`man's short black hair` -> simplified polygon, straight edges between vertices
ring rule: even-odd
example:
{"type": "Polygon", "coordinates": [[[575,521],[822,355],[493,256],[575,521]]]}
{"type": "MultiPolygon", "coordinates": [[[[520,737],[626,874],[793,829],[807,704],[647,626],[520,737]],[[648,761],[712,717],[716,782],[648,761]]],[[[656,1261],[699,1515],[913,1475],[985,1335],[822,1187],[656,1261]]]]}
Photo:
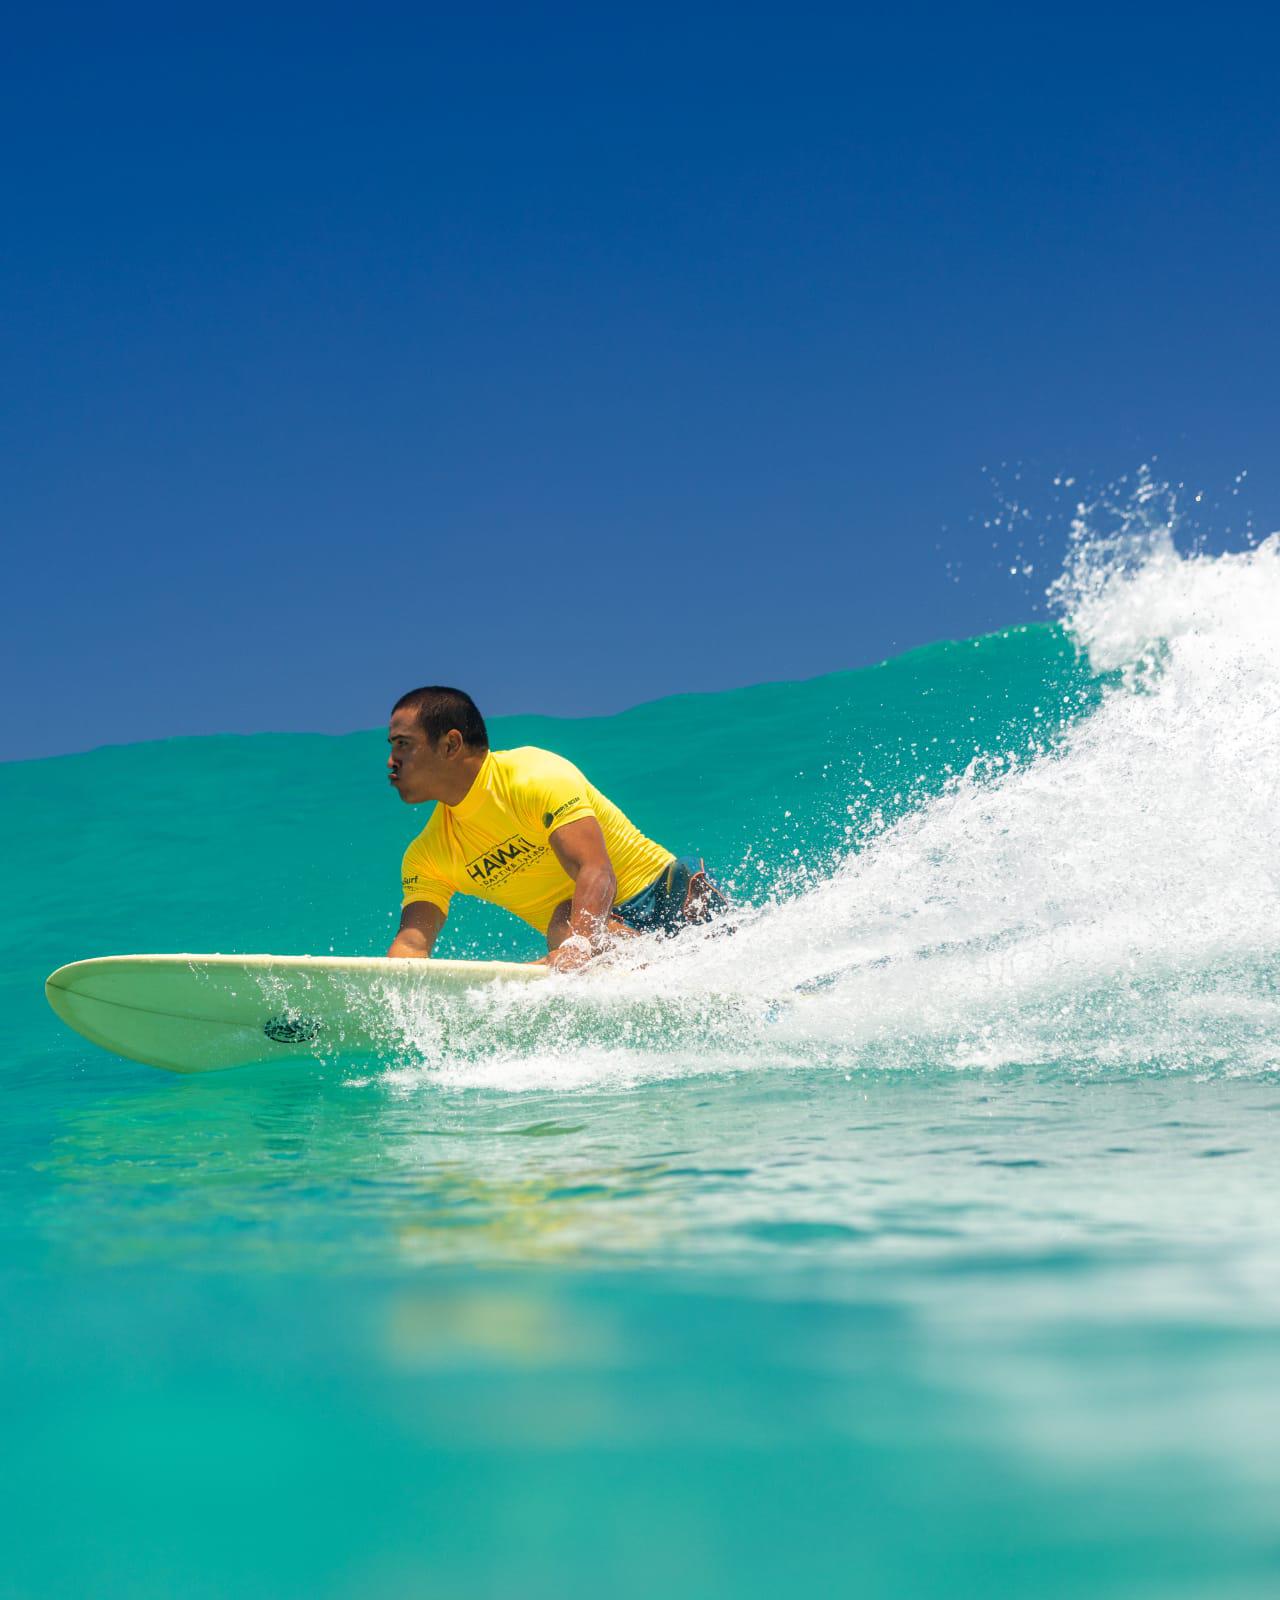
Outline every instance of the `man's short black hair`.
{"type": "Polygon", "coordinates": [[[412,689],[400,697],[393,708],[393,712],[405,709],[413,709],[420,724],[434,745],[450,730],[457,729],[468,747],[489,749],[488,733],[483,717],[469,695],[456,688],[434,685],[412,689]]]}

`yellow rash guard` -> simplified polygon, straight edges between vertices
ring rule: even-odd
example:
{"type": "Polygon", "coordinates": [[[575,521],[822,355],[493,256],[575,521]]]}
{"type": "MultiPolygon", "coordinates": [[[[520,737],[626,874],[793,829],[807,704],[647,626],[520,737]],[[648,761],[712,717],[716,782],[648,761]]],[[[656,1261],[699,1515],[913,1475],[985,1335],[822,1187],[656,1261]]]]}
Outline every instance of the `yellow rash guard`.
{"type": "Polygon", "coordinates": [[[548,843],[551,832],[577,819],[593,815],[600,824],[617,882],[615,903],[622,903],[652,884],[674,856],[646,837],[567,760],[534,746],[488,753],[468,795],[455,807],[437,803],[425,827],[404,853],[402,875],[403,903],[428,902],[447,914],[453,892],[465,892],[509,910],[544,933],[557,905],[573,896],[573,884],[548,843]]]}

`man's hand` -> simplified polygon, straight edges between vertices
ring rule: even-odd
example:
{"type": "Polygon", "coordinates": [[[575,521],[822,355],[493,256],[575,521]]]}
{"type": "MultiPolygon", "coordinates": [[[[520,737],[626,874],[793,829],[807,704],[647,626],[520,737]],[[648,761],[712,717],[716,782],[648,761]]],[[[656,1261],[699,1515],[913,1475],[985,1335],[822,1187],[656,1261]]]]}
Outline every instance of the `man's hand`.
{"type": "Polygon", "coordinates": [[[579,970],[591,960],[595,952],[587,939],[579,935],[571,935],[554,950],[550,952],[544,960],[550,970],[563,973],[579,970]]]}

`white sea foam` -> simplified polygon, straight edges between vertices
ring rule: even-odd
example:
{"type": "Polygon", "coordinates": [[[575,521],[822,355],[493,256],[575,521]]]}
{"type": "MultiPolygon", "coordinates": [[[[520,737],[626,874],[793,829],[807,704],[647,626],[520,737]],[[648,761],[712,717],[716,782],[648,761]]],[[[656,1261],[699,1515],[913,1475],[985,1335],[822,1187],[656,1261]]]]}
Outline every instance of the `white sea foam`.
{"type": "Polygon", "coordinates": [[[734,937],[686,937],[658,949],[625,950],[616,969],[519,993],[477,994],[443,1050],[436,1024],[402,1019],[411,1054],[451,1081],[574,1087],[701,1071],[803,1065],[981,1068],[1015,1062],[1253,1072],[1280,1064],[1280,534],[1235,555],[1179,554],[1174,497],[1145,477],[1122,506],[1077,510],[1067,562],[1049,595],[1095,672],[1115,675],[1097,708],[1036,759],[976,764],[935,798],[851,854],[831,875],[794,897],[741,915],[734,937]]]}

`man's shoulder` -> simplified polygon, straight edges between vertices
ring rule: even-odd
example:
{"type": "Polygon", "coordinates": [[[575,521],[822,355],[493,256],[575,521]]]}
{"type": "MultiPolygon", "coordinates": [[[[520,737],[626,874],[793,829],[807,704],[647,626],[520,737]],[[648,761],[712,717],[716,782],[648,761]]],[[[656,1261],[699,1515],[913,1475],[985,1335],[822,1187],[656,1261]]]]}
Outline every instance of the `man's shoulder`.
{"type": "Polygon", "coordinates": [[[491,754],[495,760],[505,764],[516,762],[535,761],[542,758],[557,760],[564,759],[554,752],[539,746],[527,745],[492,751],[491,754]]]}
{"type": "Polygon", "coordinates": [[[494,760],[509,778],[519,781],[578,772],[578,768],[567,758],[555,752],[536,746],[524,746],[492,753],[494,760]]]}
{"type": "Polygon", "coordinates": [[[406,854],[415,853],[420,855],[429,852],[433,841],[439,834],[441,822],[441,806],[436,802],[432,807],[425,825],[410,841],[406,849],[406,854]]]}

